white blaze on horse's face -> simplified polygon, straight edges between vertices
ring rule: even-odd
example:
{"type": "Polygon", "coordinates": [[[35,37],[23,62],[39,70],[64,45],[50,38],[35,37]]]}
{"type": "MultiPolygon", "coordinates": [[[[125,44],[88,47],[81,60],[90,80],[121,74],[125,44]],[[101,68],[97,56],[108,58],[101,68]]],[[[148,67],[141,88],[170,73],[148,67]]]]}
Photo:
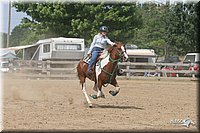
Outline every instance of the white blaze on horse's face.
{"type": "Polygon", "coordinates": [[[127,61],[128,60],[128,56],[125,49],[123,45],[122,44],[121,48],[123,52],[123,58],[124,56],[123,61],[127,61]]]}

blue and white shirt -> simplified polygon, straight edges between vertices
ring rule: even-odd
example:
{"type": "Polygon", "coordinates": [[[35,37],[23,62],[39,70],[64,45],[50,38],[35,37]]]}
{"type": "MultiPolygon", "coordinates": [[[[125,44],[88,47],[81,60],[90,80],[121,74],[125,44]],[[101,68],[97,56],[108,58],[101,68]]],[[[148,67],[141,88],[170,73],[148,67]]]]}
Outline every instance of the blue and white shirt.
{"type": "Polygon", "coordinates": [[[93,48],[93,47],[97,47],[105,49],[106,47],[107,49],[107,44],[109,44],[113,46],[115,43],[110,40],[107,36],[103,36],[99,33],[100,34],[95,35],[92,42],[89,50],[88,53],[92,53],[91,52],[93,48]]]}

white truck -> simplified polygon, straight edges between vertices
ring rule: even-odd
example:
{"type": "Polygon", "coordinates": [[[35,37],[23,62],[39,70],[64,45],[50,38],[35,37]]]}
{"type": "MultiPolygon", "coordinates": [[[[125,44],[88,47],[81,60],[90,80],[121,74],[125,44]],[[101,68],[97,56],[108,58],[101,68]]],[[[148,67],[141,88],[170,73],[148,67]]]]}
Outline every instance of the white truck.
{"type": "Polygon", "coordinates": [[[187,53],[184,58],[183,61],[183,63],[199,63],[200,61],[200,57],[199,59],[200,53],[187,53]]]}

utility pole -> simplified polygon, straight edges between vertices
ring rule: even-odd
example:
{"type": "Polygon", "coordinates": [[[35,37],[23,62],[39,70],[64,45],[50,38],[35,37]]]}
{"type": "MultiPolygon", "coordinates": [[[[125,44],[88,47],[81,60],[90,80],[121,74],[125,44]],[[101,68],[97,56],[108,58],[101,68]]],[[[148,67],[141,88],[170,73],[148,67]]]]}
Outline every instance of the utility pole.
{"type": "Polygon", "coordinates": [[[11,18],[11,0],[9,0],[9,6],[8,11],[9,9],[8,20],[8,27],[7,40],[7,47],[9,47],[10,37],[10,32],[11,18]]]}

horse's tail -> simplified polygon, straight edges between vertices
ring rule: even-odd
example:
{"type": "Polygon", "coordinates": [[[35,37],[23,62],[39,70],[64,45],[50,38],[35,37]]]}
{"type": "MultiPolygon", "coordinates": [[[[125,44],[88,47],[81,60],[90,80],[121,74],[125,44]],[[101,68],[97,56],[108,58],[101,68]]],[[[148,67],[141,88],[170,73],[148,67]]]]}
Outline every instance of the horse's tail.
{"type": "Polygon", "coordinates": [[[85,82],[85,78],[83,70],[84,70],[83,67],[84,61],[82,60],[80,60],[76,68],[77,70],[77,75],[80,81],[80,85],[81,84],[85,82]]]}

